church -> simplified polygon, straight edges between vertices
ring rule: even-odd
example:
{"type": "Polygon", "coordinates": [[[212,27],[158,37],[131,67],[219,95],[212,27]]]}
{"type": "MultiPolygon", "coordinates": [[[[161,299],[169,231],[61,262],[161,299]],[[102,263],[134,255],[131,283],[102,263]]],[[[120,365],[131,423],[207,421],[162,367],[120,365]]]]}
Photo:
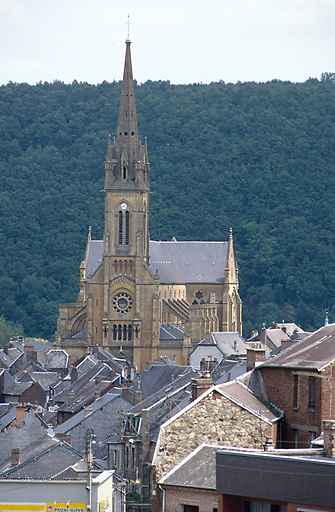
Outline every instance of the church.
{"type": "Polygon", "coordinates": [[[55,346],[66,350],[73,359],[82,355],[90,347],[99,345],[110,351],[113,355],[126,358],[137,371],[143,370],[147,362],[156,360],[160,356],[167,356],[177,364],[188,364],[188,355],[196,344],[203,339],[206,332],[231,331],[242,333],[242,304],[239,296],[238,270],[234,255],[232,229],[227,242],[188,242],[178,241],[174,238],[170,241],[151,241],[149,235],[149,200],[150,190],[147,139],[143,144],[138,129],[131,55],[131,42],[127,39],[122,89],[116,137],[109,137],[105,167],[105,223],[103,240],[93,240],[90,227],[84,258],[80,265],[79,295],[75,303],[60,304],[55,346]]]}

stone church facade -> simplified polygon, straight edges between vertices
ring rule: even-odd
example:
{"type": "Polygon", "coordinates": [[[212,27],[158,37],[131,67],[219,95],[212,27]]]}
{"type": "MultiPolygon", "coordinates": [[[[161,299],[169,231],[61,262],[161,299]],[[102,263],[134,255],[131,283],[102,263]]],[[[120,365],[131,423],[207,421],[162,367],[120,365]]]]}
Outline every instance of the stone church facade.
{"type": "Polygon", "coordinates": [[[193,346],[203,338],[206,332],[225,331],[242,331],[241,302],[238,292],[238,272],[234,255],[232,233],[230,229],[229,242],[184,242],[175,240],[164,242],[149,241],[149,163],[146,138],[143,145],[138,132],[130,43],[127,39],[125,62],[117,131],[113,141],[109,136],[105,169],[105,226],[103,240],[92,240],[90,227],[84,259],[80,266],[80,289],[77,302],[72,304],[60,304],[55,345],[64,349],[74,358],[83,354],[90,346],[101,345],[112,353],[127,358],[135,369],[144,369],[146,362],[154,360],[161,355],[167,355],[178,364],[187,364],[187,357],[193,346]]]}

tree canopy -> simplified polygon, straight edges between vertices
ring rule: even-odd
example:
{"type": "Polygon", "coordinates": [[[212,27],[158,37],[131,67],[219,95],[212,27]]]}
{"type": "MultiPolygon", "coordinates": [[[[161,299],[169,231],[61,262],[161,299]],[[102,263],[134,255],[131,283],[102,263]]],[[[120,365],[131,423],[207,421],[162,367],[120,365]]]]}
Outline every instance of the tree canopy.
{"type": "MultiPolygon", "coordinates": [[[[208,84],[172,85],[168,82],[148,82],[136,85],[137,110],[140,133],[148,137],[148,148],[151,170],[150,230],[152,239],[169,240],[174,236],[179,240],[227,240],[230,226],[233,231],[243,305],[244,334],[249,335],[251,329],[272,321],[295,321],[307,330],[322,326],[326,308],[330,309],[330,320],[335,317],[334,291],[335,287],[335,84],[333,73],[323,73],[321,79],[310,79],[304,83],[280,82],[227,84],[223,82],[208,84]]],[[[10,83],[0,88],[0,313],[11,325],[22,324],[26,334],[51,339],[56,329],[58,303],[74,301],[79,290],[79,265],[84,253],[88,229],[91,224],[93,238],[102,239],[104,219],[104,165],[108,135],[116,132],[121,82],[105,83],[96,86],[77,82],[68,84],[56,81],[34,85],[10,83]]]]}

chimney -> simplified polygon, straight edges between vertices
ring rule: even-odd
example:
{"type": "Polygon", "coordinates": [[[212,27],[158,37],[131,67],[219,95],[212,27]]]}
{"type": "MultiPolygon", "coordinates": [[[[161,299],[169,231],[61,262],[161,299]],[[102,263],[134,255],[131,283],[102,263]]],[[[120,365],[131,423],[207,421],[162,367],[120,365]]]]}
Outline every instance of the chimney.
{"type": "Polygon", "coordinates": [[[191,402],[192,402],[196,399],[208,389],[213,386],[213,382],[211,377],[207,377],[197,378],[192,378],[191,383],[192,381],[192,393],[191,402]]]}
{"type": "Polygon", "coordinates": [[[77,380],[78,376],[77,368],[73,366],[71,366],[71,384],[72,384],[77,380]]]}
{"type": "Polygon", "coordinates": [[[102,376],[100,375],[96,375],[95,379],[95,383],[96,385],[100,385],[102,381],[102,376]]]}
{"type": "Polygon", "coordinates": [[[67,394],[66,397],[66,405],[68,409],[71,409],[73,407],[74,395],[73,391],[70,389],[67,394]]]}
{"type": "Polygon", "coordinates": [[[20,463],[20,448],[12,448],[11,463],[11,468],[13,468],[17,467],[20,463]]]}
{"type": "Polygon", "coordinates": [[[16,426],[19,427],[23,426],[24,425],[25,417],[25,406],[22,404],[16,406],[16,426]]]}
{"type": "Polygon", "coordinates": [[[263,323],[263,324],[260,335],[260,340],[265,346],[266,344],[266,337],[267,339],[266,330],[265,323],[263,323]]]}
{"type": "Polygon", "coordinates": [[[246,352],[247,350],[247,357],[246,370],[247,372],[253,370],[254,367],[257,366],[257,363],[264,362],[266,358],[265,347],[266,346],[261,343],[257,342],[252,342],[254,343],[249,343],[248,342],[246,352]]]}
{"type": "Polygon", "coordinates": [[[88,406],[84,408],[84,416],[86,417],[93,412],[93,410],[91,406],[88,406]]]}
{"type": "Polygon", "coordinates": [[[333,420],[323,420],[323,428],[324,450],[327,457],[334,458],[335,458],[335,421],[333,420]]]}
{"type": "Polygon", "coordinates": [[[133,405],[136,405],[142,401],[143,399],[143,392],[141,391],[140,382],[139,380],[138,382],[138,386],[136,391],[135,392],[135,400],[134,398],[135,404],[133,405]]]}
{"type": "Polygon", "coordinates": [[[61,441],[65,442],[71,446],[72,446],[72,436],[71,434],[61,433],[57,433],[56,438],[60,441],[61,441]]]}
{"type": "Polygon", "coordinates": [[[211,334],[210,332],[206,332],[205,335],[204,342],[206,343],[210,343],[211,341],[211,334]]]}

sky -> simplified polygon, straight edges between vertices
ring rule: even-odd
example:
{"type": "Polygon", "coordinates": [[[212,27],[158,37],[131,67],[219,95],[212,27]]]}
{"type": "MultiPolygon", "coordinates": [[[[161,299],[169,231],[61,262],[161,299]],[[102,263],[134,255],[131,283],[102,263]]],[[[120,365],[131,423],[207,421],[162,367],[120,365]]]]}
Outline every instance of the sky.
{"type": "Polygon", "coordinates": [[[26,82],[33,85],[39,82],[59,80],[69,84],[75,80],[92,84],[122,79],[125,45],[128,34],[128,15],[129,19],[129,36],[132,43],[132,54],[134,77],[140,83],[147,81],[167,80],[175,84],[248,81],[263,82],[275,79],[301,83],[310,78],[320,78],[322,72],[335,72],[335,0],[102,0],[0,0],[0,84],[6,84],[10,81],[19,83],[26,82]]]}

